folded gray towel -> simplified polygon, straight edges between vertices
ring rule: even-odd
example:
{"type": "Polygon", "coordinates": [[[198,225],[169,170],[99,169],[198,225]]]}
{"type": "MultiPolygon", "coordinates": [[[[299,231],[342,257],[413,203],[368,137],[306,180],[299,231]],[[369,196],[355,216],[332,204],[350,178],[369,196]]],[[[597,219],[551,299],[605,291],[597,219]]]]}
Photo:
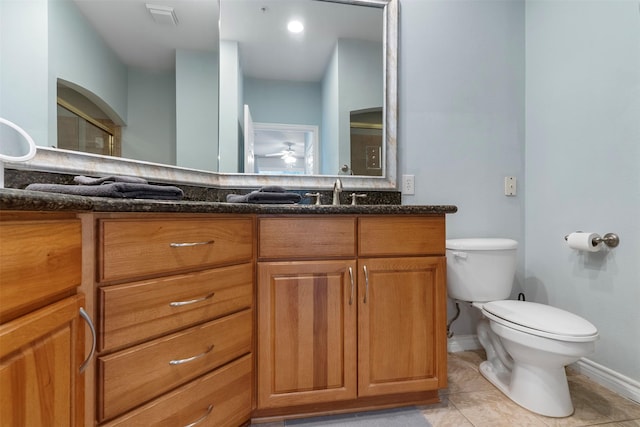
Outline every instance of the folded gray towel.
{"type": "Polygon", "coordinates": [[[150,199],[165,200],[181,200],[184,196],[183,191],[177,187],[124,182],[113,182],[100,185],[74,185],[52,184],[31,184],[26,187],[26,190],[60,193],[75,195],[101,197],[124,198],[150,199]]]}
{"type": "Polygon", "coordinates": [[[100,185],[104,183],[119,182],[123,182],[143,184],[148,184],[147,180],[142,178],[129,176],[123,176],[114,175],[98,178],[93,178],[85,176],[75,176],[73,180],[75,183],[83,185],[100,185]]]}
{"type": "Polygon", "coordinates": [[[258,190],[257,191],[261,192],[280,193],[284,193],[287,191],[284,187],[280,186],[272,185],[270,186],[266,186],[262,187],[258,190]]]}
{"type": "Polygon", "coordinates": [[[255,190],[246,195],[230,194],[226,196],[226,201],[230,203],[243,203],[266,204],[292,204],[297,203],[301,200],[301,196],[299,194],[290,192],[279,192],[255,190]]]}

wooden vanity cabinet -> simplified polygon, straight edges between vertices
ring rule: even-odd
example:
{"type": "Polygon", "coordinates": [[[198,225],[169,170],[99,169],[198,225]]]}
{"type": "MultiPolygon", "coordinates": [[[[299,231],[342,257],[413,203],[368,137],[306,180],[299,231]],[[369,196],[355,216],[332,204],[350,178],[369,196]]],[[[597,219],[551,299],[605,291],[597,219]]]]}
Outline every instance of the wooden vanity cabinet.
{"type": "Polygon", "coordinates": [[[236,427],[249,420],[252,406],[253,368],[254,217],[249,215],[127,214],[94,214],[96,266],[95,298],[98,317],[98,354],[96,368],[96,421],[103,426],[148,425],[191,425],[236,427]]]}
{"type": "Polygon", "coordinates": [[[51,214],[3,211],[0,217],[0,426],[32,425],[51,426],[83,426],[84,375],[79,371],[84,359],[84,324],[78,312],[84,304],[84,297],[77,292],[81,279],[81,222],[72,214],[51,214]]]}
{"type": "Polygon", "coordinates": [[[356,242],[355,237],[356,217],[331,218],[318,216],[258,218],[258,246],[257,283],[258,339],[257,408],[287,407],[303,404],[324,403],[354,399],[357,395],[357,375],[356,364],[357,350],[356,321],[356,242]]]}
{"type": "Polygon", "coordinates": [[[446,309],[444,216],[367,216],[337,216],[258,217],[258,271],[257,282],[258,338],[257,407],[254,418],[274,416],[342,411],[438,401],[437,390],[446,387],[446,309]],[[277,244],[264,236],[278,236],[277,244]]]}

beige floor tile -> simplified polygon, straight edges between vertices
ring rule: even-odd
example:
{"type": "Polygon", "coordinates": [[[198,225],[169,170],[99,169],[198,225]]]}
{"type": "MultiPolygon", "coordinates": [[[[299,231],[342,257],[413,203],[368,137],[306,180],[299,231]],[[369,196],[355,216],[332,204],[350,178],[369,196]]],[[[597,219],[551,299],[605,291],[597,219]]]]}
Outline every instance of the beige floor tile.
{"type": "Polygon", "coordinates": [[[465,358],[462,354],[455,354],[448,358],[448,388],[447,393],[456,393],[463,392],[482,391],[494,389],[494,386],[487,381],[478,371],[478,366],[481,361],[481,359],[471,361],[469,358],[465,358]]]}
{"type": "Polygon", "coordinates": [[[632,420],[617,422],[612,423],[598,424],[598,427],[640,427],[640,419],[636,419],[638,420],[632,420]]]}
{"type": "MultiPolygon", "coordinates": [[[[423,406],[419,408],[433,427],[580,427],[597,425],[601,427],[640,427],[640,405],[625,398],[592,381],[575,370],[568,369],[567,374],[575,411],[572,416],[564,418],[550,418],[535,414],[514,403],[485,379],[478,371],[478,366],[485,358],[483,351],[467,351],[456,353],[450,353],[448,357],[448,376],[449,386],[447,390],[441,391],[443,402],[436,405],[423,406]]],[[[283,427],[285,423],[270,423],[257,425],[261,427],[283,427]]]]}
{"type": "Polygon", "coordinates": [[[473,427],[473,425],[461,414],[459,410],[448,401],[448,398],[444,398],[442,403],[437,405],[419,407],[427,420],[434,427],[473,427]]]}
{"type": "Polygon", "coordinates": [[[569,381],[572,394],[575,398],[580,399],[586,394],[585,400],[589,399],[594,400],[601,405],[601,411],[609,416],[614,421],[640,419],[640,404],[632,401],[594,382],[582,374],[575,377],[571,377],[569,381]]]}
{"type": "Polygon", "coordinates": [[[546,427],[545,423],[538,417],[513,402],[496,389],[484,391],[480,393],[476,392],[457,393],[449,395],[449,400],[462,414],[467,419],[476,427],[546,427]]]}
{"type": "Polygon", "coordinates": [[[568,377],[571,395],[575,410],[572,416],[564,418],[554,418],[542,417],[544,422],[551,427],[575,427],[624,421],[640,417],[640,405],[630,401],[593,382],[582,375],[572,375],[568,377]]]}

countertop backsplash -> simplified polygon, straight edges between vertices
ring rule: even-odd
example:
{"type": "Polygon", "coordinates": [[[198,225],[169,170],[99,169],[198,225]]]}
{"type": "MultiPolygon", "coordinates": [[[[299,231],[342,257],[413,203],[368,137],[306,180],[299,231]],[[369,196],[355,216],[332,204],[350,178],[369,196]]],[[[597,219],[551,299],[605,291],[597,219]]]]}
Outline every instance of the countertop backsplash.
{"type": "MultiPolygon", "coordinates": [[[[59,184],[74,185],[73,177],[76,175],[26,170],[5,169],[5,188],[22,189],[33,183],[59,184]]],[[[184,190],[184,201],[221,202],[225,202],[227,194],[246,194],[258,188],[230,189],[226,188],[222,189],[212,187],[194,186],[179,184],[172,184],[184,190]]],[[[366,194],[366,197],[358,200],[358,204],[369,205],[401,205],[401,193],[397,191],[352,191],[346,185],[340,196],[341,204],[351,204],[351,193],[366,194]]],[[[332,190],[320,191],[315,190],[310,191],[291,188],[286,190],[298,193],[302,196],[301,204],[313,204],[313,198],[304,196],[308,193],[320,193],[321,205],[330,205],[332,201],[332,190]]],[[[150,182],[150,184],[163,184],[150,182]]]]}

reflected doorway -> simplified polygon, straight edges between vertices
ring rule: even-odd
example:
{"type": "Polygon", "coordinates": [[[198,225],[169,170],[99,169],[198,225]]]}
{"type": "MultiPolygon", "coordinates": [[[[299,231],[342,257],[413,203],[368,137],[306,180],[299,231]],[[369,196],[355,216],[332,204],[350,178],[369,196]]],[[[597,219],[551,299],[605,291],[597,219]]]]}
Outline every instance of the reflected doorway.
{"type": "Polygon", "coordinates": [[[352,111],[350,115],[350,135],[351,169],[350,174],[354,175],[377,176],[383,176],[382,157],[383,159],[383,121],[382,108],[375,108],[366,110],[352,111]]]}

